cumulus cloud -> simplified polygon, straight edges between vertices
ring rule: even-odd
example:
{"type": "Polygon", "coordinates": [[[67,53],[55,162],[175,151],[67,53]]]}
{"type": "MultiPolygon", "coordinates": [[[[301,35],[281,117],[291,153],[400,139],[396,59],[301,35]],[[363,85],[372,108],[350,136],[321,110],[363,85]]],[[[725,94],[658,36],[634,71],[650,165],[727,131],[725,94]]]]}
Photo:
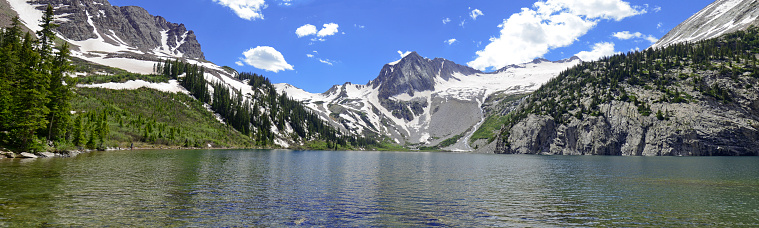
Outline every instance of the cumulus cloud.
{"type": "Polygon", "coordinates": [[[227,7],[233,10],[240,18],[248,20],[263,19],[264,17],[261,11],[267,7],[264,0],[212,0],[219,4],[227,7]]]}
{"type": "Polygon", "coordinates": [[[339,31],[338,30],[339,25],[335,23],[327,23],[329,24],[324,24],[322,29],[317,33],[317,36],[322,37],[330,36],[335,34],[339,31]]]}
{"type": "Polygon", "coordinates": [[[249,49],[243,53],[244,58],[241,58],[242,61],[247,64],[256,68],[277,73],[277,72],[287,70],[293,70],[293,66],[287,63],[284,57],[280,52],[273,48],[268,46],[258,46],[258,47],[249,49]]]}
{"type": "Polygon", "coordinates": [[[445,43],[448,43],[446,44],[451,45],[457,41],[458,40],[454,38],[452,39],[446,40],[445,43]]]}
{"type": "Polygon", "coordinates": [[[239,66],[244,66],[244,63],[242,61],[238,61],[234,63],[239,66]]]}
{"type": "Polygon", "coordinates": [[[616,44],[608,42],[604,42],[602,43],[595,43],[591,51],[583,51],[576,54],[577,57],[584,61],[594,61],[606,56],[610,56],[616,53],[614,50],[616,44]]]}
{"type": "MultiPolygon", "coordinates": [[[[313,41],[326,41],[322,37],[331,36],[337,34],[339,25],[334,23],[323,24],[323,28],[317,31],[317,27],[310,24],[306,24],[296,29],[295,33],[299,38],[307,36],[315,35],[318,37],[310,39],[313,41]]],[[[361,29],[365,26],[360,26],[361,29]]]]}
{"type": "Polygon", "coordinates": [[[623,31],[621,32],[617,32],[613,34],[612,35],[612,36],[622,40],[627,40],[635,38],[638,38],[646,40],[652,43],[656,43],[658,40],[657,38],[651,35],[646,35],[639,32],[632,33],[628,31],[623,31]]]}
{"type": "Polygon", "coordinates": [[[445,18],[442,20],[443,24],[447,24],[447,23],[451,22],[451,19],[449,18],[445,18]]]}
{"type": "Polygon", "coordinates": [[[483,50],[477,51],[475,59],[467,64],[472,67],[481,70],[485,70],[489,68],[501,68],[507,65],[528,62],[547,53],[552,49],[569,46],[594,27],[601,19],[618,21],[628,17],[645,13],[647,11],[632,6],[627,2],[620,0],[549,0],[535,2],[532,8],[522,8],[521,12],[512,15],[497,27],[501,28],[500,37],[493,37],[483,50]]]}
{"type": "Polygon", "coordinates": [[[316,26],[310,24],[306,24],[302,26],[298,28],[297,28],[295,32],[299,38],[302,37],[316,34],[317,33],[317,29],[316,26]]]}
{"type": "Polygon", "coordinates": [[[470,12],[470,17],[474,20],[478,19],[477,18],[477,17],[482,16],[484,15],[482,11],[478,9],[475,9],[470,12]]]}

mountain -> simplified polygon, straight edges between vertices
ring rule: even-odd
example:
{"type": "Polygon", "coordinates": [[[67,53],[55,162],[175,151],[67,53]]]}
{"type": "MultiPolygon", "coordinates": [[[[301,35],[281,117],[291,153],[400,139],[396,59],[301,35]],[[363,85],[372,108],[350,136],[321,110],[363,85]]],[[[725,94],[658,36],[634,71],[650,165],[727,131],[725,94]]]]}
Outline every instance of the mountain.
{"type": "Polygon", "coordinates": [[[496,153],[536,154],[663,156],[759,155],[759,91],[756,86],[759,81],[759,38],[758,1],[718,0],[694,15],[671,31],[651,48],[644,51],[617,55],[594,62],[583,63],[564,72],[524,99],[515,110],[507,114],[497,140],[496,153]]]}
{"type": "MultiPolygon", "coordinates": [[[[219,66],[206,60],[194,33],[183,25],[166,21],[163,17],[150,15],[144,8],[133,6],[115,7],[105,0],[3,0],[0,4],[3,8],[0,22],[7,26],[7,18],[18,15],[27,31],[40,31],[39,21],[48,5],[52,6],[55,14],[55,23],[61,24],[55,31],[57,37],[71,45],[71,55],[77,70],[69,76],[78,78],[80,83],[74,91],[81,96],[73,101],[94,102],[97,109],[77,104],[71,106],[81,108],[73,113],[99,112],[106,108],[111,116],[116,110],[155,109],[131,111],[132,115],[124,114],[117,117],[120,122],[107,124],[117,136],[114,143],[135,141],[159,144],[166,146],[191,145],[223,147],[228,146],[246,146],[298,148],[345,149],[365,149],[375,142],[350,135],[332,127],[299,103],[279,94],[267,79],[260,75],[237,72],[231,68],[219,66]],[[131,105],[118,100],[113,94],[120,94],[144,101],[172,99],[170,101],[131,105]],[[156,116],[164,113],[180,113],[184,116],[193,116],[192,121],[219,121],[210,123],[187,122],[189,118],[156,116]],[[170,134],[173,138],[176,132],[185,132],[172,140],[163,139],[170,134]],[[188,133],[204,127],[211,127],[208,131],[188,133]],[[121,118],[128,120],[131,126],[125,128],[121,118]],[[176,94],[172,95],[153,92],[149,89],[176,94]],[[173,110],[184,106],[188,110],[173,110]],[[163,106],[173,107],[165,111],[163,106]],[[122,90],[132,90],[137,92],[131,93],[122,90]],[[189,137],[182,140],[181,135],[189,137]]],[[[101,122],[116,121],[112,118],[102,117],[101,122]]],[[[93,117],[88,115],[85,125],[93,117]]]]}
{"type": "Polygon", "coordinates": [[[335,126],[353,134],[372,136],[379,139],[388,138],[396,143],[413,148],[429,148],[459,151],[472,151],[474,146],[470,145],[470,138],[487,119],[485,115],[490,111],[482,108],[493,106],[507,95],[529,93],[562,71],[581,62],[579,58],[574,57],[566,60],[554,62],[542,60],[506,67],[496,72],[486,73],[440,58],[430,59],[422,57],[415,51],[395,62],[385,64],[376,78],[365,85],[346,83],[342,85],[336,85],[324,93],[319,94],[307,92],[288,84],[279,84],[275,85],[279,91],[305,104],[335,126]]]}
{"type": "Polygon", "coordinates": [[[717,0],[709,5],[680,24],[663,37],[655,44],[651,47],[656,48],[662,48],[677,43],[688,42],[692,42],[719,37],[721,35],[745,29],[752,25],[756,26],[759,25],[758,17],[759,19],[759,0],[717,0]]]}
{"type": "Polygon", "coordinates": [[[661,49],[648,49],[642,52],[620,54],[594,62],[583,63],[564,72],[533,93],[514,111],[508,114],[497,143],[496,153],[586,155],[702,156],[715,155],[759,155],[759,91],[756,86],[759,81],[759,61],[756,53],[759,52],[759,28],[753,27],[715,38],[691,43],[675,43],[661,49]]]}

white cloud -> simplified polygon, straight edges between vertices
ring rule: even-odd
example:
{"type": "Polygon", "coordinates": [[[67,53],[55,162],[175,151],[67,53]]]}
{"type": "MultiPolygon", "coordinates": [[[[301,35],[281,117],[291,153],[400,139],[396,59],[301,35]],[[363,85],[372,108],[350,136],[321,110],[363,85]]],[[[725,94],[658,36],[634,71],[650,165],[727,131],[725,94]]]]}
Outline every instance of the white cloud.
{"type": "Polygon", "coordinates": [[[657,25],[657,29],[661,28],[663,25],[662,21],[661,23],[660,21],[657,25]]]}
{"type": "Polygon", "coordinates": [[[239,66],[244,66],[244,63],[242,61],[238,61],[234,63],[239,66]]]}
{"type": "Polygon", "coordinates": [[[532,8],[522,8],[521,12],[512,15],[497,27],[501,28],[500,37],[493,37],[484,49],[476,52],[477,57],[467,65],[482,70],[490,68],[501,68],[507,65],[528,62],[545,54],[554,49],[571,45],[595,26],[601,19],[618,21],[628,17],[645,13],[645,9],[639,9],[622,0],[549,0],[535,2],[532,8]]]}
{"type": "Polygon", "coordinates": [[[591,51],[583,51],[576,54],[576,56],[583,60],[584,61],[594,61],[606,56],[610,56],[615,54],[614,47],[615,49],[615,44],[613,43],[608,42],[604,42],[602,43],[596,43],[591,51]]]}
{"type": "Polygon", "coordinates": [[[295,32],[299,38],[302,37],[316,34],[317,33],[317,29],[316,26],[310,24],[306,24],[302,26],[298,28],[297,28],[295,32]]]}
{"type": "Polygon", "coordinates": [[[442,20],[443,24],[446,24],[452,21],[451,20],[450,18],[446,18],[442,20]]]}
{"type": "Polygon", "coordinates": [[[619,39],[626,40],[630,39],[634,37],[639,37],[643,35],[643,34],[639,32],[633,33],[628,32],[630,31],[624,31],[620,32],[617,32],[611,35],[619,39]]]}
{"type": "Polygon", "coordinates": [[[264,0],[212,0],[216,2],[221,5],[228,7],[234,11],[240,18],[248,20],[263,19],[264,17],[261,11],[267,7],[264,0]]]}
{"type": "Polygon", "coordinates": [[[397,52],[401,57],[402,58],[403,58],[412,52],[410,51],[403,52],[399,50],[397,52]]]}
{"type": "Polygon", "coordinates": [[[262,69],[267,71],[276,72],[287,70],[293,70],[293,66],[287,63],[283,55],[278,51],[271,47],[267,46],[258,46],[258,47],[249,49],[243,53],[244,57],[240,59],[247,64],[257,68],[262,69]]]}
{"type": "Polygon", "coordinates": [[[318,60],[322,63],[328,64],[328,65],[332,66],[333,64],[333,62],[332,61],[328,59],[324,60],[320,58],[318,60]]]}
{"type": "Polygon", "coordinates": [[[307,54],[305,55],[309,58],[313,58],[315,56],[312,54],[307,54]]]}
{"type": "Polygon", "coordinates": [[[631,33],[628,31],[624,31],[620,32],[617,32],[611,35],[619,39],[624,40],[628,40],[634,38],[638,38],[646,40],[652,43],[658,42],[658,38],[655,37],[651,35],[645,35],[639,32],[631,33]]]}
{"type": "Polygon", "coordinates": [[[330,36],[335,34],[339,31],[338,30],[339,25],[334,23],[327,23],[329,24],[324,24],[322,29],[317,33],[317,36],[322,37],[330,36]]]}
{"type": "Polygon", "coordinates": [[[366,27],[364,25],[360,25],[354,24],[354,27],[356,27],[360,29],[364,29],[366,27]]]}
{"type": "Polygon", "coordinates": [[[448,43],[446,44],[451,45],[457,41],[458,40],[454,38],[452,39],[446,40],[445,43],[448,43]]]}
{"type": "Polygon", "coordinates": [[[477,17],[482,16],[484,15],[482,11],[478,9],[475,9],[471,11],[470,16],[474,21],[475,19],[476,21],[477,17]]]}
{"type": "MultiPolygon", "coordinates": [[[[299,38],[302,37],[314,35],[319,36],[316,38],[312,38],[311,41],[326,41],[321,37],[331,36],[337,34],[339,25],[335,23],[327,23],[329,24],[324,24],[322,29],[317,31],[317,27],[310,24],[306,24],[298,28],[295,33],[299,38]]],[[[361,29],[365,26],[360,26],[361,29]]]]}

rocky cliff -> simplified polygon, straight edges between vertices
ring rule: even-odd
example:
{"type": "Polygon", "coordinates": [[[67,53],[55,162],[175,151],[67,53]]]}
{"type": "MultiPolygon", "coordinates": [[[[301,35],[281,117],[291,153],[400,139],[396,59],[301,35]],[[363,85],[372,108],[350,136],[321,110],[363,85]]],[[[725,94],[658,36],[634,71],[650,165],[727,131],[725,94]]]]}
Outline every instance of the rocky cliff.
{"type": "Polygon", "coordinates": [[[129,57],[134,58],[165,57],[186,58],[198,60],[204,60],[204,55],[193,31],[189,30],[182,24],[168,22],[163,17],[150,15],[145,9],[135,6],[127,6],[121,7],[113,6],[106,0],[8,0],[11,6],[18,12],[26,12],[21,17],[25,24],[34,30],[41,12],[48,4],[54,7],[57,23],[61,25],[56,30],[61,37],[73,44],[72,49],[82,52],[86,55],[97,55],[96,51],[109,53],[110,57],[129,57]],[[82,42],[89,40],[98,40],[103,43],[95,45],[82,42]],[[101,49],[95,51],[90,49],[101,49]],[[90,51],[94,53],[85,53],[90,51]]]}
{"type": "Polygon", "coordinates": [[[759,55],[759,29],[753,28],[690,44],[673,44],[661,49],[618,55],[595,62],[584,63],[567,71],[536,91],[511,114],[501,133],[495,153],[586,155],[636,155],[653,156],[660,155],[683,156],[734,155],[759,155],[759,91],[757,87],[759,80],[759,55]]]}

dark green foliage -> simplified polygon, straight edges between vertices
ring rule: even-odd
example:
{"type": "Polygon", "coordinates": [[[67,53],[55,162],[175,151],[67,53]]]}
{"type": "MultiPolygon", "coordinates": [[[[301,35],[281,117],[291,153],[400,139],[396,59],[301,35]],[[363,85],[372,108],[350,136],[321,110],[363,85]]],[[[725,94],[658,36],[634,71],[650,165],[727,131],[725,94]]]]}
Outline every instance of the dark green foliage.
{"type": "Polygon", "coordinates": [[[65,74],[70,70],[68,46],[61,46],[56,54],[52,55],[54,33],[52,31],[57,25],[53,24],[52,9],[49,5],[40,25],[44,29],[38,32],[40,39],[36,39],[28,32],[21,38],[21,24],[19,18],[14,18],[11,27],[0,32],[0,82],[0,133],[0,145],[18,149],[36,151],[44,149],[45,142],[39,138],[45,138],[56,141],[67,141],[64,137],[67,133],[70,115],[68,107],[70,96],[70,84],[64,84],[65,74]]]}

